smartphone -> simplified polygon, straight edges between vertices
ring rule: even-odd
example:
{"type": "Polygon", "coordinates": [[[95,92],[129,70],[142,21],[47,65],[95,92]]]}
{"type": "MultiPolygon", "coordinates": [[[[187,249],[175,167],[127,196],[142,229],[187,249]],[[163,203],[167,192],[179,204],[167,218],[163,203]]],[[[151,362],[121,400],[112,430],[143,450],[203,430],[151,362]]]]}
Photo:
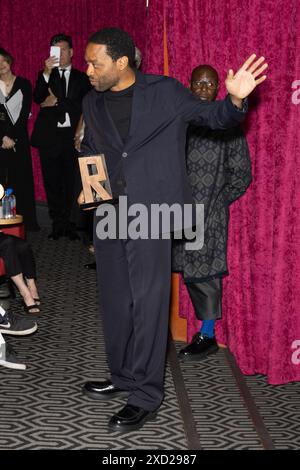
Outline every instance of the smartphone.
{"type": "Polygon", "coordinates": [[[51,46],[50,51],[50,57],[54,56],[57,60],[57,67],[59,64],[60,59],[61,51],[60,47],[56,46],[51,46]]]}

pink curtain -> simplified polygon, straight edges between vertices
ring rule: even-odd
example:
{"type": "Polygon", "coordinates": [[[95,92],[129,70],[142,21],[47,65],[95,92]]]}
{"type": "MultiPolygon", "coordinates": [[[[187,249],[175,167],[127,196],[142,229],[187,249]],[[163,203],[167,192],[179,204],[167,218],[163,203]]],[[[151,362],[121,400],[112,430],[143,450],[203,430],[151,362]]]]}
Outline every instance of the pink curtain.
{"type": "MultiPolygon", "coordinates": [[[[34,85],[37,73],[49,51],[49,38],[60,30],[72,35],[74,42],[74,66],[84,70],[83,51],[89,34],[104,26],[118,26],[129,31],[144,55],[143,70],[154,73],[163,73],[163,18],[165,13],[168,36],[169,73],[187,84],[191,69],[201,63],[210,63],[218,69],[222,83],[229,68],[237,68],[250,53],[265,54],[269,65],[268,79],[250,99],[250,111],[245,127],[252,157],[254,180],[246,195],[231,207],[230,232],[228,255],[230,275],[224,282],[223,320],[218,324],[217,333],[219,342],[227,344],[235,356],[242,371],[246,374],[262,373],[267,375],[269,383],[276,384],[300,380],[300,364],[292,363],[293,343],[300,338],[299,296],[300,222],[300,197],[297,183],[300,178],[300,135],[297,131],[300,108],[299,93],[291,87],[300,85],[299,43],[300,39],[300,4],[298,0],[264,0],[216,0],[209,2],[202,0],[149,0],[148,11],[145,0],[50,0],[46,2],[42,0],[1,0],[0,44],[15,56],[15,72],[29,78],[34,85]]],[[[45,199],[38,159],[34,151],[33,156],[37,199],[45,199]]],[[[193,313],[183,287],[180,301],[186,305],[182,314],[187,314],[189,321],[189,341],[196,328],[192,321],[193,313]]],[[[37,110],[34,105],[30,128],[37,110]]],[[[223,85],[220,97],[226,92],[223,85]]]]}
{"type": "MultiPolygon", "coordinates": [[[[33,86],[34,86],[38,71],[43,67],[44,60],[49,56],[49,42],[52,35],[61,32],[71,35],[73,39],[74,57],[73,63],[75,67],[85,71],[84,50],[89,35],[103,27],[116,26],[127,30],[132,36],[144,56],[146,47],[146,2],[142,0],[53,0],[1,0],[0,5],[1,16],[0,45],[9,51],[15,58],[14,72],[31,80],[33,86]]],[[[45,196],[40,169],[39,158],[35,149],[32,149],[36,200],[45,200],[45,196]]],[[[33,105],[29,128],[31,130],[38,111],[37,106],[33,105]]]]}
{"type": "MultiPolygon", "coordinates": [[[[228,255],[230,276],[224,280],[223,320],[218,322],[217,337],[220,343],[228,344],[244,374],[266,374],[269,384],[279,384],[300,380],[300,369],[294,349],[296,340],[300,340],[300,262],[300,197],[299,186],[300,170],[299,95],[292,87],[295,80],[300,79],[300,4],[298,0],[282,1],[215,0],[211,2],[192,0],[166,0],[168,7],[168,37],[170,74],[187,84],[192,68],[201,63],[209,63],[216,67],[223,83],[228,68],[237,68],[250,53],[264,54],[269,64],[268,79],[250,99],[250,112],[245,126],[253,164],[253,182],[246,195],[231,207],[228,255]]],[[[188,317],[188,341],[200,325],[194,319],[194,313],[184,286],[181,283],[181,314],[188,317]]],[[[224,95],[224,85],[220,97],[224,95]]]]}
{"type": "MultiPolygon", "coordinates": [[[[143,71],[148,73],[159,74],[164,74],[164,10],[165,6],[163,0],[150,0],[146,15],[146,47],[145,56],[143,62],[143,71]]],[[[144,0],[141,2],[145,4],[144,0]]]]}

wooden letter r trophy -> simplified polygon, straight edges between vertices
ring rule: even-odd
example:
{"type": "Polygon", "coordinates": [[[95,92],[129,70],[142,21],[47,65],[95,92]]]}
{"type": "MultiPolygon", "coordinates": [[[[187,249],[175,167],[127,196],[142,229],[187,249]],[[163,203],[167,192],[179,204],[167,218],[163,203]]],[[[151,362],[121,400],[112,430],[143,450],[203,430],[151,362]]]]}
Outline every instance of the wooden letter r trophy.
{"type": "Polygon", "coordinates": [[[112,194],[108,174],[104,154],[85,156],[78,158],[81,176],[84,199],[84,203],[79,204],[82,209],[94,208],[105,202],[113,202],[112,194]]]}

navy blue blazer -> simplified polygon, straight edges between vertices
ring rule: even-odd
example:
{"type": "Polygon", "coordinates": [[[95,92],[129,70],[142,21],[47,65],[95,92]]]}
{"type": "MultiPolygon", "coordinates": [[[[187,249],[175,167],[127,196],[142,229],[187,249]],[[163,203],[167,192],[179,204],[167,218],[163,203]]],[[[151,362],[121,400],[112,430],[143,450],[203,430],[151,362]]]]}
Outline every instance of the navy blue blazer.
{"type": "Polygon", "coordinates": [[[105,105],[104,97],[105,93],[92,90],[86,95],[83,101],[83,116],[86,127],[81,149],[83,155],[103,153],[105,155],[113,196],[124,194],[120,178],[125,180],[128,204],[143,203],[148,206],[152,203],[182,204],[187,203],[192,203],[193,199],[186,171],[185,150],[187,125],[191,122],[200,126],[205,126],[215,129],[223,129],[235,126],[243,120],[246,113],[244,109],[240,111],[234,107],[229,97],[224,100],[210,103],[201,101],[197,98],[177,80],[165,76],[145,75],[137,71],[133,97],[131,120],[129,134],[125,144],[122,140],[105,105]]]}

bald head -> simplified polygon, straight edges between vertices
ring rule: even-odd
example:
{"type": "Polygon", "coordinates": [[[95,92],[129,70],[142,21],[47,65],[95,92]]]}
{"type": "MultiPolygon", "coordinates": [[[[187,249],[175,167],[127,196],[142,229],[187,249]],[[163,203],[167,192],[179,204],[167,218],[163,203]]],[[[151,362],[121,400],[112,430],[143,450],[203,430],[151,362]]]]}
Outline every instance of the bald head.
{"type": "Polygon", "coordinates": [[[200,99],[206,101],[211,101],[215,100],[218,92],[219,86],[219,79],[217,71],[213,67],[209,65],[199,65],[192,71],[191,82],[191,89],[192,93],[200,99]]]}

